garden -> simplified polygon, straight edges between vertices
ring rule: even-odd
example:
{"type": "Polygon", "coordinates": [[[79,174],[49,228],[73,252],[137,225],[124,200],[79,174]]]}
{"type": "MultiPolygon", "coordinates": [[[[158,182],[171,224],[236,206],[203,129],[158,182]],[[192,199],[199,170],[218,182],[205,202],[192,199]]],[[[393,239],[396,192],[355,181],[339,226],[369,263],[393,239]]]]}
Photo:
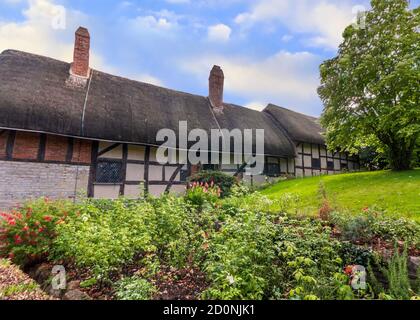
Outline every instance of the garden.
{"type": "MultiPolygon", "coordinates": [[[[357,210],[347,210],[342,206],[336,206],[330,196],[328,187],[320,181],[314,200],[317,206],[317,213],[308,215],[295,211],[303,197],[297,193],[278,192],[276,196],[264,194],[266,190],[253,190],[222,173],[204,172],[192,179],[186,194],[180,197],[169,195],[156,198],[106,200],[86,199],[78,203],[50,200],[45,198],[29,202],[14,211],[1,213],[0,230],[2,264],[14,264],[38,282],[39,286],[52,297],[63,299],[147,300],[152,299],[252,299],[257,300],[274,299],[312,300],[355,299],[420,299],[420,293],[420,226],[417,221],[400,216],[391,215],[374,205],[357,210]],[[65,266],[67,289],[57,289],[52,286],[53,276],[50,270],[57,265],[65,266]]],[[[0,299],[10,296],[10,289],[0,287],[0,299]]]]}

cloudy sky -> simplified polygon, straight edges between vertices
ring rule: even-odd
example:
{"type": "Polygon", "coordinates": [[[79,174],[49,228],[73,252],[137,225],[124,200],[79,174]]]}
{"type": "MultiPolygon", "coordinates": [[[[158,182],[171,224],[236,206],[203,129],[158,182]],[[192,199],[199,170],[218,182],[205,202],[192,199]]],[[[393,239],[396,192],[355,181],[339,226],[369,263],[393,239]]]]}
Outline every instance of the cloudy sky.
{"type": "MultiPolygon", "coordinates": [[[[321,62],[335,55],[344,28],[353,21],[359,6],[369,7],[369,1],[365,0],[143,0],[134,1],[93,0],[0,0],[0,51],[11,48],[40,54],[71,62],[75,29],[80,25],[88,27],[92,40],[92,65],[97,69],[126,77],[196,94],[207,95],[208,72],[214,64],[220,65],[225,73],[225,100],[259,110],[269,102],[316,116],[322,112],[322,105],[315,91],[319,83],[318,67],[321,62]]],[[[419,5],[420,0],[414,0],[413,5],[419,5]]]]}

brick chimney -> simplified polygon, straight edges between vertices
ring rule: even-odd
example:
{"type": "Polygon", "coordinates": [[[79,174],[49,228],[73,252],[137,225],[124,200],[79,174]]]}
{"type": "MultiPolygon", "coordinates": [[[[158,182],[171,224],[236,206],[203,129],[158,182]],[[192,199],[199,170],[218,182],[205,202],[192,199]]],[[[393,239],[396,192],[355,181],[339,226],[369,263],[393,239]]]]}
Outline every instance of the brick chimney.
{"type": "Polygon", "coordinates": [[[214,110],[218,111],[222,111],[223,109],[223,101],[224,79],[224,75],[223,71],[220,67],[215,65],[212,69],[210,73],[209,82],[209,96],[210,102],[214,110]]]}
{"type": "Polygon", "coordinates": [[[75,40],[73,62],[71,68],[70,73],[75,76],[89,78],[89,60],[90,42],[90,38],[89,31],[83,27],[79,27],[75,34],[75,40]]]}

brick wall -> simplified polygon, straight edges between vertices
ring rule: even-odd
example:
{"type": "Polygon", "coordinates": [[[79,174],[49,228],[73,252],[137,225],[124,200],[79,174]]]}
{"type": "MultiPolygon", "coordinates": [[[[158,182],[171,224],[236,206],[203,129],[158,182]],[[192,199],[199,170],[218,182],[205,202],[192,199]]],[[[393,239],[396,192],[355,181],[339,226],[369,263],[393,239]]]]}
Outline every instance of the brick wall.
{"type": "Polygon", "coordinates": [[[81,163],[91,163],[91,156],[92,142],[88,140],[74,140],[73,151],[72,162],[81,163]]]}
{"type": "MultiPolygon", "coordinates": [[[[14,140],[12,157],[6,160],[44,161],[47,162],[67,162],[89,164],[91,161],[91,152],[92,142],[88,140],[71,139],[71,138],[60,136],[27,132],[21,132],[17,131],[14,140]],[[72,158],[67,159],[68,155],[72,158]]],[[[7,141],[11,132],[10,130],[0,131],[0,160],[5,160],[7,155],[6,152],[7,141]]]]}
{"type": "Polygon", "coordinates": [[[48,161],[63,161],[63,163],[66,159],[68,148],[68,138],[59,136],[48,135],[46,138],[45,153],[45,160],[48,161]]]}
{"type": "Polygon", "coordinates": [[[13,151],[13,159],[30,159],[34,160],[37,159],[38,155],[40,136],[41,135],[37,133],[21,132],[17,132],[16,134],[13,151]]]}
{"type": "Polygon", "coordinates": [[[31,198],[36,198],[46,196],[53,199],[65,199],[75,196],[75,185],[77,193],[82,192],[86,195],[89,173],[89,166],[79,166],[63,164],[5,161],[0,161],[0,209],[7,209],[31,198]]]}

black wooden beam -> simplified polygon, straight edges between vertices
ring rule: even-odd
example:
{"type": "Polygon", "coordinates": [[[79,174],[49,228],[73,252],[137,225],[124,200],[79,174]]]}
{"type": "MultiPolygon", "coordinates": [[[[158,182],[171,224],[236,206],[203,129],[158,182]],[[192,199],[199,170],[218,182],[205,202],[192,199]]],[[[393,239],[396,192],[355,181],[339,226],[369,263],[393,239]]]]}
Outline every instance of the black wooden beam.
{"type": "Polygon", "coordinates": [[[16,131],[9,131],[9,134],[7,139],[6,150],[6,158],[10,160],[11,159],[13,159],[13,152],[16,136],[16,131]]]}
{"type": "Polygon", "coordinates": [[[99,143],[98,141],[94,141],[92,142],[91,155],[91,163],[89,175],[88,190],[88,197],[94,197],[94,183],[96,180],[97,161],[98,155],[98,151],[99,143]]]}
{"type": "Polygon", "coordinates": [[[165,191],[166,193],[169,192],[173,184],[175,179],[178,174],[182,169],[184,165],[182,164],[181,163],[178,167],[173,173],[170,178],[169,183],[168,183],[166,188],[165,191]]]}
{"type": "Polygon", "coordinates": [[[127,172],[127,168],[128,150],[128,146],[127,144],[123,144],[123,149],[122,168],[122,173],[121,171],[122,179],[123,183],[120,186],[120,190],[119,192],[120,196],[123,196],[125,192],[125,184],[127,172]]]}
{"type": "Polygon", "coordinates": [[[244,170],[247,165],[247,164],[245,161],[238,169],[234,175],[234,177],[236,177],[244,170]]]}
{"type": "MultiPolygon", "coordinates": [[[[71,162],[73,157],[74,145],[74,138],[69,137],[68,140],[67,149],[66,158],[66,162],[71,162]]],[[[80,149],[79,151],[79,156],[80,154],[80,149]]]]}
{"type": "Polygon", "coordinates": [[[39,145],[37,159],[38,161],[42,161],[45,160],[46,143],[47,135],[43,133],[41,134],[40,135],[39,145]]]}
{"type": "Polygon", "coordinates": [[[144,186],[145,190],[144,191],[146,197],[149,192],[149,170],[150,152],[150,146],[146,146],[145,150],[145,154],[144,173],[144,186]]]}
{"type": "Polygon", "coordinates": [[[100,151],[98,151],[98,157],[99,157],[110,151],[111,151],[121,145],[120,143],[115,143],[107,147],[100,151]]]}

